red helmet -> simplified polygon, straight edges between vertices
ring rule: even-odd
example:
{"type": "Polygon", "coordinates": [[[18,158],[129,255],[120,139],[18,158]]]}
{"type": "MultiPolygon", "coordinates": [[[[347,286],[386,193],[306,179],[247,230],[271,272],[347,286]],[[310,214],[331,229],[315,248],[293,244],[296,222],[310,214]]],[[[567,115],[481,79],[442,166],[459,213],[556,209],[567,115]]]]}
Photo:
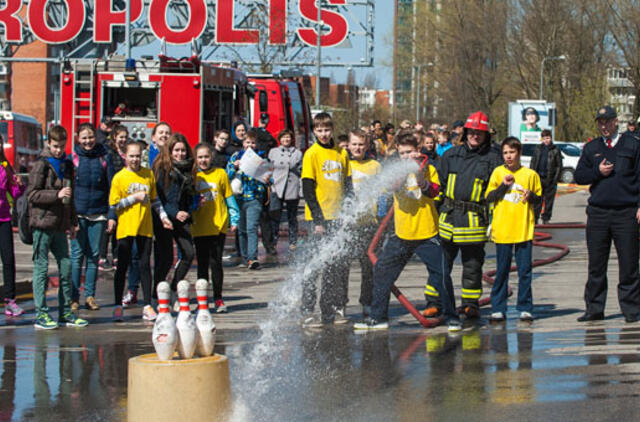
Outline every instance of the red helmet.
{"type": "Polygon", "coordinates": [[[489,125],[488,118],[483,112],[477,111],[469,116],[466,121],[464,128],[469,129],[473,129],[488,132],[490,131],[489,125]]]}

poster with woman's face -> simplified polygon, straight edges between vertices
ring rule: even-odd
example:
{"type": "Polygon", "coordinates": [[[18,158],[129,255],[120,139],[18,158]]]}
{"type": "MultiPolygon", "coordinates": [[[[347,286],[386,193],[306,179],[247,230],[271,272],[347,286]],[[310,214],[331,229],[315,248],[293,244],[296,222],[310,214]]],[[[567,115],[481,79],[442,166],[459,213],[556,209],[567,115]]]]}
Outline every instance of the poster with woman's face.
{"type": "Polygon", "coordinates": [[[527,107],[523,114],[523,120],[520,127],[520,141],[525,142],[539,141],[541,129],[538,125],[540,119],[538,111],[532,107],[527,107]]]}

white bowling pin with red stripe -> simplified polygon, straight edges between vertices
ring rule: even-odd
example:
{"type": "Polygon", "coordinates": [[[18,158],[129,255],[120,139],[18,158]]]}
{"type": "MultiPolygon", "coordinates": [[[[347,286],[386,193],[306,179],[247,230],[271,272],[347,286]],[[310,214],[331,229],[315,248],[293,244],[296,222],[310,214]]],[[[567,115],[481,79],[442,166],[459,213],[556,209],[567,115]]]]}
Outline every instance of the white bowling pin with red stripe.
{"type": "Polygon", "coordinates": [[[169,302],[170,294],[170,285],[166,282],[160,282],[157,287],[158,303],[158,315],[155,322],[152,334],[152,341],[159,360],[171,360],[174,354],[178,341],[178,335],[175,322],[170,312],[169,302]]]}
{"type": "Polygon", "coordinates": [[[216,331],[216,327],[208,307],[208,298],[207,294],[208,288],[208,281],[204,279],[199,279],[196,283],[196,292],[198,304],[198,310],[196,318],[196,325],[198,332],[197,351],[200,357],[210,356],[213,352],[215,344],[216,331]]]}
{"type": "Polygon", "coordinates": [[[197,342],[197,331],[194,318],[190,311],[189,302],[189,293],[190,285],[188,281],[182,279],[177,286],[177,291],[180,308],[176,323],[179,338],[178,347],[178,351],[181,358],[186,359],[192,358],[194,354],[197,342]]]}

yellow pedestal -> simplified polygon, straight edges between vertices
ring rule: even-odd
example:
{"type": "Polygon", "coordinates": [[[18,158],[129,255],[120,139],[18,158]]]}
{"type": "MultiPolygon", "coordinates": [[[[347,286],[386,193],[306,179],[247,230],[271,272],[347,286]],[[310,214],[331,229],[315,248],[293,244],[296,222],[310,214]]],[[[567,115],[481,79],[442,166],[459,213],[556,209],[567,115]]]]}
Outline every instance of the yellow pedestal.
{"type": "Polygon", "coordinates": [[[130,358],[128,365],[128,422],[152,421],[157,422],[175,422],[183,420],[192,422],[226,420],[231,411],[231,398],[228,360],[226,356],[216,354],[209,357],[184,360],[160,361],[155,353],[130,358]]]}

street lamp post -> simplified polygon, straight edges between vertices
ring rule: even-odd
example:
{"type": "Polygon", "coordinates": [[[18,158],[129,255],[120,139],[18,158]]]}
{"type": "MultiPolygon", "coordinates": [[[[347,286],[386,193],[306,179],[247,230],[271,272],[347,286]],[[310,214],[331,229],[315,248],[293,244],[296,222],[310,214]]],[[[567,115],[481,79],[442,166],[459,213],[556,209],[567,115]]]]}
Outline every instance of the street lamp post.
{"type": "Polygon", "coordinates": [[[317,0],[317,7],[318,8],[317,15],[317,57],[316,84],[316,91],[315,106],[318,110],[320,106],[320,99],[321,91],[320,87],[321,69],[321,43],[322,27],[322,23],[321,10],[322,0],[317,0]]]}
{"type": "Polygon", "coordinates": [[[567,56],[563,55],[559,55],[561,56],[548,56],[544,57],[541,63],[540,70],[540,80],[539,95],[539,99],[542,100],[543,98],[543,94],[544,72],[544,65],[545,61],[550,60],[565,60],[567,56]]]}
{"type": "Polygon", "coordinates": [[[421,71],[422,65],[416,65],[417,71],[416,77],[417,81],[416,92],[416,123],[419,121],[420,117],[420,102],[421,76],[421,71]]]}

